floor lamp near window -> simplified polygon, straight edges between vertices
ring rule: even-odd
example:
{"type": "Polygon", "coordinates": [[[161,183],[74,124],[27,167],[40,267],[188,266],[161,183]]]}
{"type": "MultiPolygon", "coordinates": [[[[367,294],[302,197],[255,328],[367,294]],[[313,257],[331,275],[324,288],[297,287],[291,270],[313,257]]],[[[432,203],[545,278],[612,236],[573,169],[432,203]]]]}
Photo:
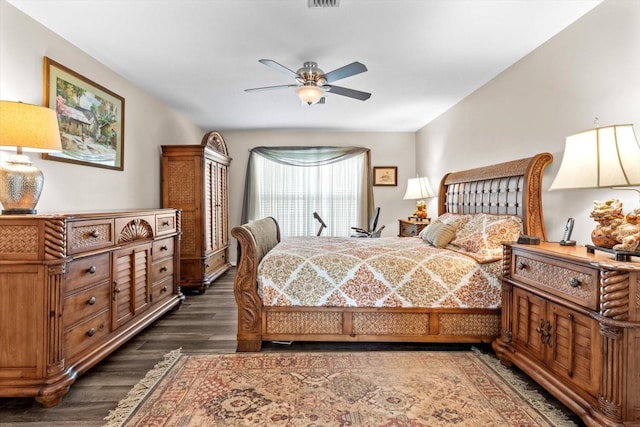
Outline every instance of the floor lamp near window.
{"type": "Polygon", "coordinates": [[[35,207],[40,197],[44,182],[44,177],[41,171],[32,164],[25,152],[51,153],[62,151],[61,142],[56,112],[48,108],[19,102],[0,101],[0,149],[17,152],[4,163],[0,165],[0,202],[3,207],[2,214],[36,214],[35,207]]]}

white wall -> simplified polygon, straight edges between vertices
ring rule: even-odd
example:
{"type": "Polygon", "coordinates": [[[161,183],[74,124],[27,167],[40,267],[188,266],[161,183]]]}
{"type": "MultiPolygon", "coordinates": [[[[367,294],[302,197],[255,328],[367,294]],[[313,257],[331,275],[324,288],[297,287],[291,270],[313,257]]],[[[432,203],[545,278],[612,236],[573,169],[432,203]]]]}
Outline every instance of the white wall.
{"type": "MultiPolygon", "coordinates": [[[[625,212],[640,206],[637,193],[630,191],[606,190],[579,190],[547,191],[560,165],[566,136],[594,127],[594,118],[598,116],[601,126],[625,123],[635,123],[636,133],[640,138],[640,1],[607,0],[579,20],[422,129],[417,134],[416,149],[417,169],[427,171],[431,180],[438,179],[444,172],[526,157],[545,151],[553,153],[554,161],[546,170],[543,183],[543,203],[547,236],[550,241],[560,241],[566,218],[575,217],[574,239],[581,244],[591,243],[590,234],[596,224],[588,217],[594,201],[617,197],[625,204],[625,212]]],[[[432,210],[437,206],[431,201],[432,210]]]]}
{"type": "MultiPolygon", "coordinates": [[[[42,195],[37,207],[39,213],[49,212],[149,208],[161,206],[160,162],[161,154],[159,146],[163,144],[199,143],[205,131],[171,109],[166,105],[141,90],[114,72],[4,1],[0,0],[0,99],[42,105],[43,99],[43,57],[46,56],[125,98],[124,171],[118,171],[41,159],[37,154],[30,155],[31,161],[44,172],[45,183],[42,195]]],[[[9,153],[0,151],[0,156],[7,157],[9,153]]]]}
{"type": "MultiPolygon", "coordinates": [[[[240,225],[244,184],[249,150],[257,146],[327,145],[334,146],[359,146],[371,149],[371,166],[398,166],[398,187],[374,187],[374,196],[375,204],[381,207],[379,226],[385,225],[382,235],[391,236],[398,234],[398,219],[405,217],[414,211],[415,201],[403,201],[402,198],[406,189],[407,178],[415,176],[415,134],[411,132],[383,133],[351,132],[278,131],[223,131],[223,135],[232,161],[230,171],[230,227],[240,225]]],[[[235,260],[235,240],[232,244],[231,256],[235,260]]]]}

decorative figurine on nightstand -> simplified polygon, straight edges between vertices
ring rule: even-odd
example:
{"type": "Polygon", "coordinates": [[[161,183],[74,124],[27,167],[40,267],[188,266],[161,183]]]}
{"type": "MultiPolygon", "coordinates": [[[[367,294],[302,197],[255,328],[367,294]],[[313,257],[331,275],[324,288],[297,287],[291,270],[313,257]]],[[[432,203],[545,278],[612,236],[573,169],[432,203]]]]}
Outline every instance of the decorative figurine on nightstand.
{"type": "Polygon", "coordinates": [[[607,248],[611,248],[615,250],[632,252],[637,251],[640,244],[640,209],[636,209],[628,214],[624,215],[623,210],[623,204],[617,199],[610,199],[604,202],[595,201],[593,210],[590,215],[598,224],[591,234],[592,242],[597,246],[607,248]]]}
{"type": "Polygon", "coordinates": [[[413,213],[413,217],[414,217],[419,221],[421,221],[427,218],[427,213],[426,202],[421,200],[416,203],[416,209],[413,213]]]}

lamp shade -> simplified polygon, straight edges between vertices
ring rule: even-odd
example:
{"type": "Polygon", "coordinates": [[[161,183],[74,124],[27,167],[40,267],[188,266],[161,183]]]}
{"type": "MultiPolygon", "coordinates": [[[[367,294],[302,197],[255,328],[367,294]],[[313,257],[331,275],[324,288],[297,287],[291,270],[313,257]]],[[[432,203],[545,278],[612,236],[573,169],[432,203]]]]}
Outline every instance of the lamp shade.
{"type": "Polygon", "coordinates": [[[322,98],[324,93],[323,89],[315,85],[311,84],[312,85],[306,85],[300,86],[296,88],[296,92],[301,101],[310,104],[314,104],[318,102],[322,98]]]}
{"type": "Polygon", "coordinates": [[[61,151],[62,149],[56,111],[48,108],[19,102],[5,101],[0,101],[0,149],[15,151],[20,147],[24,151],[48,153],[61,151]]]}
{"type": "Polygon", "coordinates": [[[613,187],[619,187],[640,185],[640,146],[634,132],[633,125],[625,124],[592,129],[567,137],[562,161],[557,174],[549,190],[588,188],[613,187]]]}
{"type": "Polygon", "coordinates": [[[408,179],[407,188],[402,200],[415,199],[421,199],[434,197],[435,195],[430,185],[429,181],[427,177],[417,177],[408,179]]]}

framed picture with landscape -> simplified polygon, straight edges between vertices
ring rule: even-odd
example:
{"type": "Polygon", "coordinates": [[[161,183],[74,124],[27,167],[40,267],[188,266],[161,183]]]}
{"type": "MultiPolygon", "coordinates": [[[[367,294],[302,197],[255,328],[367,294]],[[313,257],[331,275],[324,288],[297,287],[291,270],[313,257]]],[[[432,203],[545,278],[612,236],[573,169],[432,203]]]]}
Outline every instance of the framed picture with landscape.
{"type": "Polygon", "coordinates": [[[397,166],[382,166],[380,167],[373,167],[373,186],[397,186],[397,166]]]}
{"type": "Polygon", "coordinates": [[[47,57],[44,57],[44,105],[56,110],[62,144],[62,152],[43,154],[44,159],[118,170],[123,170],[124,146],[124,98],[47,57]]]}

